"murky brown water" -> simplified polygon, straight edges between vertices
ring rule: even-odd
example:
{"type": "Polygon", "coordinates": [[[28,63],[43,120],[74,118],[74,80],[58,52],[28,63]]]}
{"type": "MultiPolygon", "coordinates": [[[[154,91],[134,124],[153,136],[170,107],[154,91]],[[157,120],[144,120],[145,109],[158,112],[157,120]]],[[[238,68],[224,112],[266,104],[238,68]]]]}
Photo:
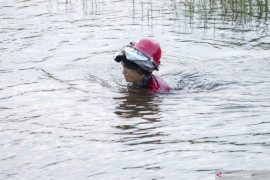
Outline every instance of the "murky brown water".
{"type": "Polygon", "coordinates": [[[107,179],[112,180],[141,179],[214,179],[216,169],[239,170],[270,170],[270,92],[270,38],[269,34],[270,22],[268,17],[247,16],[247,18],[236,18],[229,15],[225,17],[217,13],[206,17],[196,12],[191,19],[180,4],[175,5],[172,1],[108,1],[102,0],[65,2],[53,0],[17,1],[1,0],[0,5],[1,32],[0,42],[0,179],[107,179]],[[160,71],[156,73],[169,83],[173,89],[172,93],[128,92],[122,73],[121,66],[113,61],[113,56],[123,45],[142,37],[150,37],[160,42],[163,52],[160,71]]]}

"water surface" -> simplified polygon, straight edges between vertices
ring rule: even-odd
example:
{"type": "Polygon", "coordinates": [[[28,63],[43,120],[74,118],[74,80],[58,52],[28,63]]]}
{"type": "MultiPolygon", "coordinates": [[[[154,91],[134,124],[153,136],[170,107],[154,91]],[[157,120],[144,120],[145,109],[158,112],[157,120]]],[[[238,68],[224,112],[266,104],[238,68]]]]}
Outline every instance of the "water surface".
{"type": "Polygon", "coordinates": [[[206,16],[196,11],[191,17],[182,3],[171,1],[95,1],[67,1],[48,0],[26,1],[22,0],[12,1],[0,1],[0,17],[1,21],[0,48],[0,179],[108,179],[112,180],[127,179],[214,179],[216,169],[237,170],[270,170],[270,130],[269,126],[270,112],[270,38],[269,34],[270,22],[268,16],[249,15],[237,18],[231,14],[223,14],[219,11],[206,16]],[[113,61],[113,56],[123,45],[142,37],[150,37],[161,43],[162,55],[160,71],[155,73],[164,79],[174,89],[169,93],[134,92],[126,90],[126,83],[122,75],[121,65],[113,61]]]}

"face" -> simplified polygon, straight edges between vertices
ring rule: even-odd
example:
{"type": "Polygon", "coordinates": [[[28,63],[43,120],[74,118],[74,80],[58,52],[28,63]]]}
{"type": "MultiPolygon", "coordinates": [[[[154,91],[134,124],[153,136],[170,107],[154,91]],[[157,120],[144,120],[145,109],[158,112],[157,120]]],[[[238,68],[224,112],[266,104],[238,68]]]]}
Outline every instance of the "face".
{"type": "Polygon", "coordinates": [[[138,83],[142,80],[145,75],[143,74],[138,73],[136,70],[129,69],[126,67],[125,66],[123,62],[121,62],[122,67],[123,65],[123,70],[122,72],[127,82],[133,82],[138,83]]]}

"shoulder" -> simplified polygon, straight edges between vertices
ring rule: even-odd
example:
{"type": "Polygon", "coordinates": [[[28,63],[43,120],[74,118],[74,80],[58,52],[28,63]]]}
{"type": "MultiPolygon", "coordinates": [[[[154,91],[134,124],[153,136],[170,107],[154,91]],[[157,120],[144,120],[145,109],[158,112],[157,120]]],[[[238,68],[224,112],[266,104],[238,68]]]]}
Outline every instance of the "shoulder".
{"type": "Polygon", "coordinates": [[[149,86],[152,88],[150,89],[164,91],[169,91],[172,89],[169,86],[163,79],[156,75],[152,74],[151,77],[149,84],[149,86]]]}

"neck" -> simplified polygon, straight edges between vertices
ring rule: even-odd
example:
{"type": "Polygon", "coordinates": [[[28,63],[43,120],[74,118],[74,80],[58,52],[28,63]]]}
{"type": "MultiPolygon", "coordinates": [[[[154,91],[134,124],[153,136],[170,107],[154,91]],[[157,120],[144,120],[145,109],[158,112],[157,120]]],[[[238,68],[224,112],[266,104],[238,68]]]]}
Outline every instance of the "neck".
{"type": "Polygon", "coordinates": [[[134,82],[137,84],[139,84],[145,76],[145,74],[142,74],[138,80],[139,81],[134,82]]]}

